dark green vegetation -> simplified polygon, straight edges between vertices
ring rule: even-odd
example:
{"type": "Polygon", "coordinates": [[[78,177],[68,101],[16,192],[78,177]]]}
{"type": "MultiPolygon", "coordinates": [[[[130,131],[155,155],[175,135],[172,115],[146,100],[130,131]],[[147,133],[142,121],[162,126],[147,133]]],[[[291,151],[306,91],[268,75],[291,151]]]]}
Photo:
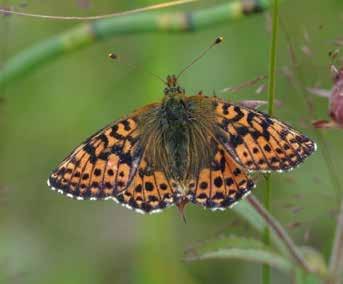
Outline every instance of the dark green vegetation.
{"type": "MultiPolygon", "coordinates": [[[[158,215],[142,216],[119,206],[110,201],[91,203],[71,200],[49,191],[46,182],[49,172],[70,150],[90,134],[139,107],[162,99],[164,85],[143,71],[151,71],[162,76],[181,70],[201,49],[209,45],[215,36],[224,35],[225,42],[213,50],[180,79],[180,83],[190,95],[202,90],[209,96],[216,90],[217,95],[236,101],[243,99],[266,99],[266,93],[255,94],[255,88],[246,88],[235,94],[220,94],[220,90],[268,73],[270,37],[268,20],[263,13],[234,22],[218,24],[204,30],[202,25],[195,33],[180,33],[120,34],[51,61],[3,86],[0,90],[0,172],[0,279],[3,283],[129,283],[252,283],[261,278],[261,266],[236,259],[210,260],[190,263],[182,261],[184,251],[199,240],[214,239],[219,240],[212,248],[228,246],[226,239],[218,239],[218,235],[227,236],[260,237],[257,232],[232,210],[221,212],[209,212],[195,206],[187,206],[187,226],[182,222],[173,207],[158,215]],[[135,70],[107,59],[108,52],[116,52],[125,61],[139,65],[135,70]]],[[[327,118],[327,100],[306,94],[311,107],[304,101],[305,87],[319,86],[327,89],[331,87],[328,52],[336,47],[333,42],[342,37],[342,2],[337,0],[284,0],[280,6],[281,26],[279,30],[276,99],[282,101],[282,107],[275,108],[274,115],[296,127],[315,140],[317,136],[309,124],[312,119],[327,118]],[[289,51],[287,37],[292,41],[293,53],[289,51]]],[[[289,173],[272,175],[271,204],[273,214],[284,226],[298,245],[312,246],[323,254],[327,261],[330,257],[339,202],[334,174],[340,173],[343,165],[342,152],[343,134],[338,130],[321,130],[323,140],[318,141],[319,151],[298,168],[289,173]]],[[[0,61],[1,65],[20,52],[50,37],[74,28],[77,23],[7,16],[0,18],[0,61]]],[[[134,8],[145,3],[91,1],[91,9],[81,8],[74,1],[31,1],[24,11],[60,15],[93,15],[134,8]]],[[[273,269],[271,283],[290,283],[289,275],[273,269]]],[[[207,7],[211,4],[202,2],[170,10],[189,10],[207,7]]],[[[259,178],[255,193],[261,201],[265,187],[263,178],[259,178]]],[[[272,253],[282,271],[289,269],[288,265],[272,253]]],[[[238,247],[237,237],[229,237],[230,245],[238,247]]],[[[249,242],[256,249],[251,254],[256,255],[258,246],[249,242]]],[[[0,1],[0,5],[8,5],[8,1],[0,1]]],[[[9,5],[20,4],[16,0],[9,5]]],[[[343,183],[341,175],[337,183],[343,183]]],[[[144,1],[148,5],[156,2],[144,1]]]]}

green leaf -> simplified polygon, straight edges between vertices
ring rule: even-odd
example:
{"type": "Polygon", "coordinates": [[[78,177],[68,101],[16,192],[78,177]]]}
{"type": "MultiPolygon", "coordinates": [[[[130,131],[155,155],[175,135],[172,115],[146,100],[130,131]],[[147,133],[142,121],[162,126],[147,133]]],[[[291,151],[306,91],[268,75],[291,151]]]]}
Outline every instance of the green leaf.
{"type": "Polygon", "coordinates": [[[317,276],[313,274],[309,274],[300,269],[296,269],[295,272],[295,283],[298,284],[321,284],[322,282],[317,276]]]}
{"type": "Polygon", "coordinates": [[[210,259],[236,259],[269,265],[284,272],[289,273],[292,269],[292,263],[282,256],[268,248],[261,242],[258,240],[232,236],[219,239],[208,241],[196,247],[191,249],[186,252],[185,260],[190,261],[194,261],[210,259]]]}
{"type": "Polygon", "coordinates": [[[321,253],[311,247],[305,246],[307,247],[300,247],[300,249],[303,253],[304,257],[311,268],[316,274],[324,278],[328,277],[329,271],[328,273],[328,268],[324,258],[321,254],[321,253]]]}

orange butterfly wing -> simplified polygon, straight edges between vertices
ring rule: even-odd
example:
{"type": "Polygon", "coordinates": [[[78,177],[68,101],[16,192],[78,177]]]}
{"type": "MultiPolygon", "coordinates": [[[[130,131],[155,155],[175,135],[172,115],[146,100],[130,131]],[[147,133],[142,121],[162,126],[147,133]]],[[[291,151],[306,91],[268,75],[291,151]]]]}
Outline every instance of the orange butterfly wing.
{"type": "Polygon", "coordinates": [[[235,161],[233,160],[231,156],[223,146],[216,141],[212,140],[211,142],[211,146],[214,150],[214,155],[210,165],[206,168],[202,169],[195,183],[195,187],[191,192],[190,200],[194,203],[213,210],[222,209],[233,206],[237,202],[243,197],[249,193],[251,189],[255,186],[253,181],[248,176],[245,169],[235,161]]]}
{"type": "Polygon", "coordinates": [[[142,155],[142,150],[138,142],[139,133],[137,127],[137,121],[135,117],[130,117],[119,121],[103,129],[89,138],[81,145],[74,150],[52,173],[48,181],[49,185],[60,192],[70,197],[74,197],[78,199],[101,199],[115,194],[125,188],[128,184],[130,178],[136,169],[136,165],[142,155]]]}
{"type": "Polygon", "coordinates": [[[230,104],[220,100],[214,99],[214,104],[217,124],[222,131],[218,132],[217,138],[231,154],[235,159],[239,163],[245,168],[252,171],[279,171],[290,170],[298,165],[316,149],[316,144],[311,140],[284,123],[272,118],[265,114],[256,110],[230,104]]]}
{"type": "Polygon", "coordinates": [[[174,203],[176,197],[170,183],[162,172],[154,172],[149,166],[144,158],[144,150],[140,144],[139,139],[140,135],[136,116],[132,116],[127,118],[120,120],[96,133],[73,151],[52,173],[48,180],[48,185],[54,190],[69,197],[81,200],[85,200],[112,199],[128,207],[140,212],[154,212],[174,203]]]}
{"type": "Polygon", "coordinates": [[[176,192],[176,184],[167,178],[164,172],[153,170],[150,166],[145,158],[143,157],[138,167],[137,173],[135,174],[131,183],[127,189],[119,193],[116,197],[116,201],[126,205],[125,206],[141,213],[151,213],[158,212],[167,207],[176,203],[179,198],[180,194],[176,192]]]}

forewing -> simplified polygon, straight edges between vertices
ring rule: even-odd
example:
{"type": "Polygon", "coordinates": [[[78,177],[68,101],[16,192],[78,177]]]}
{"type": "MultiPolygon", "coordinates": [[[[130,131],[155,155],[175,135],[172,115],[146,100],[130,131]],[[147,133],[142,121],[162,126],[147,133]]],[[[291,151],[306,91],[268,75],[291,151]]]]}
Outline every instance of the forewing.
{"type": "Polygon", "coordinates": [[[292,169],[305,160],[316,148],[315,143],[311,140],[286,124],[256,110],[230,104],[226,102],[214,99],[213,103],[215,108],[216,118],[216,122],[220,130],[217,134],[217,138],[231,154],[244,168],[254,171],[282,171],[292,169]]]}
{"type": "Polygon", "coordinates": [[[100,131],[88,139],[71,153],[52,173],[48,181],[49,186],[61,193],[80,200],[87,199],[93,200],[116,196],[121,191],[127,187],[137,169],[137,166],[142,156],[143,150],[139,143],[139,133],[136,117],[130,117],[118,121],[100,131]]]}
{"type": "Polygon", "coordinates": [[[220,209],[224,209],[232,206],[248,193],[254,186],[253,181],[249,178],[245,169],[234,160],[224,147],[224,146],[214,140],[211,141],[211,146],[214,151],[213,158],[208,167],[202,169],[194,184],[194,189],[191,190],[190,197],[193,203],[209,208],[213,210],[220,209]]]}
{"type": "Polygon", "coordinates": [[[120,120],[103,129],[88,139],[71,153],[52,173],[48,181],[49,186],[53,189],[72,198],[80,200],[112,199],[127,207],[143,213],[148,212],[156,212],[174,203],[176,196],[172,187],[175,183],[167,179],[165,174],[161,171],[153,170],[144,157],[144,147],[140,142],[140,133],[138,125],[139,116],[133,116],[120,120]]]}

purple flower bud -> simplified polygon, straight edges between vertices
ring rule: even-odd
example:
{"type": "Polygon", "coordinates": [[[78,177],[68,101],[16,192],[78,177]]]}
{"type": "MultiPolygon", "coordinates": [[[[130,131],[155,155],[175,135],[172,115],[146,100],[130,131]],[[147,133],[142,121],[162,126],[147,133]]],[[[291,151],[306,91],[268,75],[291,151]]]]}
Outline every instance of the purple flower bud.
{"type": "Polygon", "coordinates": [[[332,119],[338,124],[343,127],[343,68],[338,70],[334,78],[334,87],[333,87],[331,95],[329,99],[329,113],[332,119]]]}

